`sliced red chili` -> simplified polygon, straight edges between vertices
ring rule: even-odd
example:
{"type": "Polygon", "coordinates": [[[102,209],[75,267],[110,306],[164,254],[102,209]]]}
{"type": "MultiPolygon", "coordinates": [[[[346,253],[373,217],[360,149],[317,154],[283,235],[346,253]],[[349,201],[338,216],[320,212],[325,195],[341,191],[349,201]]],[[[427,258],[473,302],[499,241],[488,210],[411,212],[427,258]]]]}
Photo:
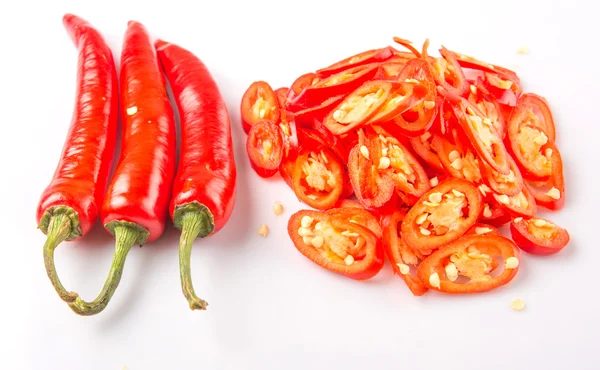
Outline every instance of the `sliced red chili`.
{"type": "Polygon", "coordinates": [[[371,158],[367,157],[370,144],[361,132],[359,142],[355,147],[351,149],[348,160],[348,169],[350,180],[354,193],[361,204],[368,209],[375,209],[383,207],[392,200],[395,188],[393,180],[388,173],[379,173],[371,158]]]}
{"type": "Polygon", "coordinates": [[[385,48],[371,50],[360,53],[335,63],[328,67],[317,70],[317,75],[323,78],[333,75],[346,70],[350,68],[373,63],[383,62],[390,58],[394,55],[393,49],[390,47],[383,47],[385,48]]]}
{"type": "Polygon", "coordinates": [[[339,199],[343,191],[344,182],[344,170],[342,162],[329,150],[325,148],[318,150],[304,149],[297,158],[293,169],[292,178],[292,187],[298,199],[313,208],[323,210],[329,209],[333,207],[339,199]]]}
{"type": "Polygon", "coordinates": [[[330,149],[344,164],[347,159],[349,151],[347,143],[337,136],[335,136],[324,127],[322,127],[321,122],[315,121],[313,125],[313,129],[302,127],[296,129],[300,148],[315,150],[318,151],[322,149],[330,149]]]}
{"type": "MultiPolygon", "coordinates": [[[[337,208],[355,208],[364,209],[366,210],[361,203],[357,201],[350,199],[345,198],[347,199],[340,199],[336,205],[334,206],[337,208]]],[[[373,215],[376,219],[380,219],[380,213],[375,210],[371,209],[368,209],[367,211],[373,215]]]]}
{"type": "Polygon", "coordinates": [[[253,125],[248,134],[246,145],[246,150],[252,167],[259,176],[264,177],[271,177],[277,172],[283,156],[283,150],[284,144],[282,134],[280,128],[274,124],[266,121],[262,121],[253,125]]]}
{"type": "Polygon", "coordinates": [[[499,173],[488,166],[481,166],[484,178],[486,182],[495,193],[511,196],[516,195],[521,192],[523,185],[523,179],[520,171],[517,165],[510,155],[507,158],[509,162],[510,170],[509,175],[504,175],[499,173]]]}
{"type": "Polygon", "coordinates": [[[536,121],[540,126],[550,141],[554,142],[556,139],[556,131],[553,116],[546,99],[533,93],[524,93],[519,99],[518,103],[530,106],[534,114],[538,117],[539,121],[536,121]]]}
{"type": "Polygon", "coordinates": [[[325,212],[332,217],[337,217],[350,222],[359,224],[373,232],[378,238],[382,238],[382,229],[377,218],[373,214],[362,207],[359,202],[355,204],[359,207],[354,206],[352,207],[339,207],[330,209],[325,212]]]}
{"type": "Polygon", "coordinates": [[[480,158],[496,171],[502,174],[509,174],[510,171],[508,159],[508,153],[504,145],[500,135],[493,125],[491,119],[487,117],[472,104],[467,100],[459,96],[454,95],[447,91],[440,89],[438,90],[450,101],[459,123],[463,129],[480,158]]]}
{"type": "Polygon", "coordinates": [[[380,79],[392,81],[397,81],[402,71],[405,67],[408,60],[409,59],[405,59],[400,61],[388,61],[379,65],[379,70],[374,79],[380,79]]]}
{"type": "Polygon", "coordinates": [[[511,217],[509,213],[492,197],[485,200],[482,208],[482,212],[480,216],[480,220],[487,224],[489,224],[496,227],[500,227],[505,224],[511,221],[511,217]]]}
{"type": "Polygon", "coordinates": [[[295,165],[297,156],[289,156],[283,158],[280,165],[279,170],[280,174],[284,181],[289,187],[293,189],[292,181],[292,177],[294,170],[295,165]]]}
{"type": "Polygon", "coordinates": [[[296,98],[300,94],[308,87],[313,85],[320,81],[320,79],[314,72],[309,72],[298,77],[292,84],[289,89],[287,99],[286,99],[288,103],[296,98]]]}
{"type": "Polygon", "coordinates": [[[287,96],[289,92],[289,88],[285,87],[283,87],[275,90],[274,92],[277,98],[278,104],[280,110],[285,110],[286,108],[287,100],[287,96]]]}
{"type": "Polygon", "coordinates": [[[469,90],[469,85],[462,69],[453,53],[449,52],[443,45],[439,51],[442,57],[433,59],[435,60],[431,64],[431,70],[436,83],[455,94],[462,96],[466,95],[469,90]]]}
{"type": "Polygon", "coordinates": [[[302,210],[293,214],[288,223],[288,234],[299,252],[316,264],[328,270],[356,280],[364,280],[372,278],[382,269],[384,261],[384,253],[380,241],[373,232],[363,226],[348,221],[340,217],[334,217],[324,212],[302,210]]]}
{"type": "Polygon", "coordinates": [[[251,84],[242,97],[241,106],[241,118],[244,131],[248,134],[251,127],[257,123],[263,121],[269,122],[276,125],[279,121],[280,117],[280,111],[277,96],[267,82],[262,81],[258,81],[251,84]]]}
{"type": "Polygon", "coordinates": [[[471,85],[468,101],[479,109],[483,113],[485,117],[489,118],[496,129],[500,137],[504,139],[506,132],[506,122],[503,114],[501,105],[486,89],[479,85],[471,85]]]}
{"type": "Polygon", "coordinates": [[[426,96],[423,101],[408,111],[395,118],[394,121],[406,136],[413,137],[419,136],[429,129],[433,123],[438,111],[436,101],[436,89],[435,81],[428,64],[423,59],[412,59],[407,62],[405,67],[402,71],[399,78],[400,81],[412,80],[416,80],[426,87],[428,91],[426,96]]]}
{"type": "Polygon", "coordinates": [[[531,219],[515,218],[510,225],[511,236],[518,246],[525,252],[536,255],[550,255],[558,252],[564,248],[569,242],[570,238],[569,234],[566,230],[547,220],[539,218],[529,218],[531,219]]]}
{"type": "Polygon", "coordinates": [[[443,182],[423,195],[409,211],[402,224],[401,232],[404,242],[413,249],[424,250],[434,249],[458,239],[462,235],[476,222],[481,211],[481,197],[477,189],[468,181],[461,179],[450,179],[443,182]]]}
{"type": "Polygon", "coordinates": [[[412,81],[406,82],[395,83],[393,89],[384,105],[380,109],[375,116],[369,119],[368,123],[384,123],[392,120],[401,114],[414,107],[421,102],[425,97],[428,91],[424,87],[417,82],[412,81]]]}
{"type": "Polygon", "coordinates": [[[288,109],[293,112],[313,107],[319,105],[331,97],[341,95],[347,96],[366,82],[372,79],[377,72],[379,67],[375,64],[354,67],[324,79],[312,85],[307,87],[299,94],[289,101],[288,109]]]}
{"type": "Polygon", "coordinates": [[[563,169],[562,158],[558,149],[553,143],[547,148],[545,150],[545,155],[550,158],[552,165],[552,173],[550,178],[545,182],[526,181],[526,185],[532,194],[535,200],[537,205],[544,207],[550,210],[556,211],[562,209],[565,203],[565,187],[563,169]]]}
{"type": "Polygon", "coordinates": [[[411,271],[410,266],[416,267],[425,257],[420,251],[407,247],[400,235],[400,226],[405,216],[404,211],[397,211],[382,218],[383,236],[383,245],[386,256],[392,266],[393,272],[401,277],[411,291],[414,296],[423,296],[428,290],[421,280],[417,278],[415,273],[411,271]]]}
{"type": "Polygon", "coordinates": [[[305,109],[299,111],[294,114],[295,119],[298,124],[308,126],[312,125],[315,120],[321,121],[342,101],[345,97],[345,95],[338,95],[327,99],[317,106],[305,109]]]}
{"type": "Polygon", "coordinates": [[[545,125],[541,120],[534,112],[531,105],[520,103],[513,111],[507,127],[507,145],[513,155],[515,161],[521,170],[522,174],[525,179],[536,181],[544,181],[548,179],[552,172],[552,165],[551,158],[545,155],[545,151],[550,145],[551,141],[545,131],[545,125]]]}
{"type": "Polygon", "coordinates": [[[517,195],[509,196],[505,194],[498,194],[494,193],[493,195],[496,201],[502,206],[512,215],[515,217],[532,217],[536,212],[537,208],[535,200],[532,194],[526,186],[522,186],[521,191],[517,195]]]}
{"type": "Polygon", "coordinates": [[[369,155],[380,175],[386,172],[393,180],[396,192],[401,199],[407,204],[412,205],[426,192],[431,188],[427,174],[419,162],[404,145],[380,126],[373,126],[369,141],[370,145],[367,148],[369,155]]]}
{"type": "Polygon", "coordinates": [[[460,179],[465,179],[476,185],[476,186],[482,182],[481,165],[480,160],[469,146],[452,144],[449,140],[441,136],[435,136],[431,143],[431,147],[436,153],[443,167],[450,176],[460,179]]]}
{"type": "Polygon", "coordinates": [[[362,126],[382,108],[387,101],[393,89],[393,84],[385,81],[378,80],[367,82],[361,86],[348,96],[335,108],[330,113],[322,122],[334,135],[338,135],[346,133],[362,126]]]}
{"type": "Polygon", "coordinates": [[[444,168],[441,163],[436,151],[431,144],[434,137],[431,133],[427,132],[418,137],[414,137],[410,138],[410,142],[411,146],[414,151],[429,166],[435,171],[443,172],[444,168]]]}
{"type": "Polygon", "coordinates": [[[430,289],[451,294],[457,294],[485,292],[506,285],[515,277],[518,271],[519,257],[516,245],[509,239],[502,236],[501,235],[466,235],[434,252],[422,262],[417,270],[417,276],[430,289]],[[503,270],[497,276],[493,276],[493,272],[502,265],[503,270]],[[500,257],[503,263],[493,263],[500,257]],[[463,284],[461,278],[469,280],[463,284]]]}

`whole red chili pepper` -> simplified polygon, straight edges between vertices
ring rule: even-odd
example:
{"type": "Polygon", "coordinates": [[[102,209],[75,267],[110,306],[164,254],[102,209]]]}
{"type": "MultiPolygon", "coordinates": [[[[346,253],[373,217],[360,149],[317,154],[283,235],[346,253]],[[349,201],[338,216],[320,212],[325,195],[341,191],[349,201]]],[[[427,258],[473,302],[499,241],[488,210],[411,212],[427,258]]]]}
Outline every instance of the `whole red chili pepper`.
{"type": "Polygon", "coordinates": [[[183,292],[189,303],[191,309],[206,309],[207,303],[195,295],[190,274],[190,257],[193,240],[197,237],[205,237],[220,230],[227,222],[233,209],[235,201],[236,171],[228,110],[217,85],[205,65],[190,52],[176,45],[158,39],[155,45],[158,56],[171,86],[179,111],[181,122],[181,151],[170,208],[171,217],[175,226],[182,231],[179,250],[181,283],[183,292]]]}
{"type": "Polygon", "coordinates": [[[117,128],[118,106],[117,76],[112,54],[100,33],[86,21],[72,14],[66,14],[63,18],[63,23],[79,52],[79,59],[77,75],[77,90],[74,110],[70,127],[59,162],[51,182],[44,191],[39,202],[36,216],[39,227],[48,237],[44,247],[44,259],[48,276],[60,297],[67,302],[72,302],[78,295],[66,291],[58,278],[54,264],[54,250],[62,241],[78,239],[88,233],[97,220],[112,160],[117,128]]]}
{"type": "Polygon", "coordinates": [[[165,82],[157,60],[155,52],[145,27],[138,22],[130,21],[125,35],[121,59],[120,91],[123,114],[122,119],[123,131],[121,156],[113,177],[109,185],[102,209],[102,221],[106,229],[116,237],[115,254],[105,285],[97,298],[89,303],[78,298],[68,305],[78,314],[91,315],[101,312],[106,306],[114,293],[120,281],[126,257],[133,244],[142,244],[156,240],[164,231],[175,168],[175,128],[173,111],[167,96],[165,82]]]}

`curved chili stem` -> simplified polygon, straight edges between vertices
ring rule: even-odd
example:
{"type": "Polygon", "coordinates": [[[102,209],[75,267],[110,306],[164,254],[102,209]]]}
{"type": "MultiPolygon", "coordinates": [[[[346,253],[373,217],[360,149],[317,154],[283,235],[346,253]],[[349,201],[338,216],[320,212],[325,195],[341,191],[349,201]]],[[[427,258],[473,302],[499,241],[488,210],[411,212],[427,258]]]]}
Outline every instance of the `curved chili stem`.
{"type": "Polygon", "coordinates": [[[428,59],[428,49],[430,42],[431,41],[427,38],[424,42],[424,43],[422,47],[422,57],[426,62],[428,59]]]}
{"type": "Polygon", "coordinates": [[[119,223],[114,226],[113,231],[116,240],[115,249],[115,253],[109,273],[104,285],[97,298],[90,302],[87,302],[78,297],[74,301],[69,303],[69,307],[76,313],[80,315],[87,316],[98,314],[105,309],[119,284],[123,271],[125,261],[128,253],[133,245],[140,240],[144,238],[144,229],[129,223],[119,223]]]}
{"type": "Polygon", "coordinates": [[[417,49],[412,46],[412,42],[395,36],[394,35],[393,39],[395,42],[406,48],[414,54],[417,58],[421,58],[421,54],[417,49]]]}
{"type": "Polygon", "coordinates": [[[54,259],[54,251],[56,247],[70,236],[72,231],[72,222],[67,214],[58,214],[51,216],[47,231],[47,239],[44,245],[43,251],[45,267],[49,278],[56,291],[62,300],[66,302],[73,302],[78,296],[75,292],[67,292],[57,275],[54,259]]]}
{"type": "Polygon", "coordinates": [[[179,255],[181,287],[184,295],[188,301],[191,309],[206,310],[208,303],[196,296],[191,277],[191,270],[190,266],[192,245],[194,240],[198,237],[203,237],[211,233],[214,228],[211,214],[207,214],[207,210],[201,209],[184,212],[181,216],[181,231],[179,255]]]}

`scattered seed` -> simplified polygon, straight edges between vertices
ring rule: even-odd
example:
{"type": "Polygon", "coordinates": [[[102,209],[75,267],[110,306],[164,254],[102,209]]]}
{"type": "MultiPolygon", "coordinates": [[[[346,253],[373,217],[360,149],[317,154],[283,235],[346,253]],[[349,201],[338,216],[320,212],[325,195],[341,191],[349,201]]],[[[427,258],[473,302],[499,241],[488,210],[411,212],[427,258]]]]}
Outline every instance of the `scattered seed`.
{"type": "Polygon", "coordinates": [[[452,189],[452,193],[457,197],[464,197],[465,195],[461,192],[455,189],[452,189]]]}
{"type": "Polygon", "coordinates": [[[518,223],[522,221],[523,219],[523,217],[518,217],[513,220],[514,223],[518,223]]]}
{"type": "Polygon", "coordinates": [[[520,311],[524,309],[525,307],[525,302],[521,299],[520,298],[511,302],[511,308],[516,311],[520,311]]]}
{"type": "Polygon", "coordinates": [[[433,192],[435,193],[430,194],[429,198],[428,198],[430,202],[435,203],[440,203],[442,200],[442,193],[438,192],[433,192]]]}
{"type": "Polygon", "coordinates": [[[492,213],[489,207],[490,206],[486,204],[486,205],[483,212],[483,216],[487,218],[488,218],[492,217],[492,213]]]}
{"type": "Polygon", "coordinates": [[[526,46],[521,46],[517,51],[518,54],[524,55],[529,54],[529,48],[526,46]]]}
{"type": "Polygon", "coordinates": [[[279,201],[276,201],[273,206],[273,211],[276,216],[283,214],[284,210],[283,204],[279,201]]]}
{"type": "Polygon", "coordinates": [[[435,101],[424,101],[423,104],[425,108],[430,110],[434,108],[435,106],[435,101]]]}
{"type": "Polygon", "coordinates": [[[460,153],[456,150],[454,150],[449,153],[448,157],[450,161],[450,162],[454,162],[457,159],[461,157],[460,153]]]}
{"type": "Polygon", "coordinates": [[[560,199],[561,195],[560,190],[555,187],[552,187],[547,193],[546,191],[546,195],[553,199],[557,200],[560,199]]]}
{"type": "Polygon", "coordinates": [[[137,113],[138,110],[136,106],[128,107],[126,111],[129,116],[131,116],[137,113]]]}
{"type": "Polygon", "coordinates": [[[457,269],[455,264],[453,263],[448,263],[445,267],[446,277],[451,281],[453,281],[457,280],[458,276],[458,269],[457,269]]]}
{"type": "Polygon", "coordinates": [[[269,231],[269,229],[267,225],[266,224],[262,224],[259,228],[258,230],[258,234],[264,237],[266,237],[268,235],[269,231]]]}
{"type": "Polygon", "coordinates": [[[399,268],[400,273],[403,275],[407,275],[410,271],[410,267],[407,265],[403,263],[397,263],[397,265],[399,268]]]}
{"type": "Polygon", "coordinates": [[[496,198],[499,203],[507,205],[510,204],[510,199],[506,194],[503,194],[496,196],[496,198]]]}
{"type": "Polygon", "coordinates": [[[457,159],[451,163],[451,165],[454,169],[459,170],[461,170],[463,167],[463,160],[460,158],[457,159]]]}

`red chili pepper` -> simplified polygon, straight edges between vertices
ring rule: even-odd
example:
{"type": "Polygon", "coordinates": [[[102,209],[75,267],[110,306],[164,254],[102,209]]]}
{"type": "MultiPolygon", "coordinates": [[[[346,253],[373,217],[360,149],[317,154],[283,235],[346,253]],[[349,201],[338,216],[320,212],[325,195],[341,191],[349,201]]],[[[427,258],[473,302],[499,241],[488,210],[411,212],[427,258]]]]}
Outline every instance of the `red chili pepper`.
{"type": "Polygon", "coordinates": [[[314,72],[310,72],[300,76],[293,82],[288,91],[287,101],[288,103],[293,100],[297,96],[302,93],[303,90],[308,87],[315,84],[321,80],[314,72]]]}
{"type": "Polygon", "coordinates": [[[529,106],[533,111],[533,112],[539,120],[538,122],[540,126],[548,137],[549,140],[553,142],[556,140],[556,131],[553,116],[549,107],[548,103],[546,99],[540,96],[533,93],[527,93],[520,96],[519,103],[529,106]]]}
{"type": "Polygon", "coordinates": [[[434,79],[428,64],[424,59],[412,59],[406,65],[400,74],[399,80],[402,81],[418,80],[427,90],[426,97],[418,104],[411,109],[394,118],[394,121],[406,136],[413,137],[421,135],[431,127],[437,115],[438,111],[436,100],[436,87],[434,79]]]}
{"type": "Polygon", "coordinates": [[[372,64],[370,65],[363,65],[352,68],[331,76],[307,87],[299,94],[292,99],[290,99],[287,107],[290,111],[295,112],[316,106],[333,96],[343,95],[347,96],[366,82],[372,79],[378,71],[378,65],[372,64]]]}
{"type": "Polygon", "coordinates": [[[483,87],[479,85],[471,85],[468,97],[468,101],[479,109],[485,116],[491,120],[500,137],[504,138],[506,133],[506,122],[501,104],[483,87]]]}
{"type": "MultiPolygon", "coordinates": [[[[521,170],[524,178],[529,180],[538,181],[543,181],[548,180],[552,172],[552,165],[551,158],[545,154],[546,150],[551,146],[552,141],[546,132],[546,126],[543,117],[538,116],[531,105],[520,102],[513,111],[507,126],[507,135],[506,140],[508,148],[513,155],[514,159],[521,170]]],[[[555,133],[551,124],[551,132],[555,133]]]]}
{"type": "Polygon", "coordinates": [[[322,78],[341,72],[350,68],[373,63],[381,62],[391,58],[394,54],[393,48],[389,47],[383,47],[385,48],[371,50],[360,53],[335,63],[328,67],[317,70],[317,75],[322,78]]]}
{"type": "Polygon", "coordinates": [[[395,212],[382,218],[383,236],[383,243],[386,256],[391,263],[394,274],[398,274],[404,281],[414,296],[422,296],[428,291],[427,287],[418,279],[414,273],[411,273],[409,265],[416,266],[426,257],[422,253],[417,250],[407,247],[403,241],[399,233],[401,224],[406,214],[402,211],[395,211],[395,212]]]}
{"type": "Polygon", "coordinates": [[[550,210],[556,211],[562,209],[565,203],[565,187],[563,169],[562,158],[556,145],[553,144],[546,149],[547,156],[550,158],[552,165],[552,173],[550,179],[544,182],[526,181],[526,187],[529,189],[533,196],[537,205],[544,207],[550,210]]]}
{"type": "Polygon", "coordinates": [[[538,218],[525,219],[516,217],[510,225],[511,236],[517,245],[525,252],[536,255],[549,255],[557,253],[561,250],[569,243],[570,239],[569,233],[564,229],[544,219],[538,218]]]}
{"type": "Polygon", "coordinates": [[[62,241],[80,238],[89,232],[98,218],[100,207],[105,191],[112,160],[117,128],[118,110],[118,88],[116,71],[111,51],[105,42],[101,34],[86,21],[72,14],[66,14],[63,18],[63,24],[79,51],[77,77],[77,97],[68,135],[65,141],[60,160],[57,166],[52,180],[42,194],[38,204],[36,217],[39,229],[47,235],[47,240],[44,246],[44,259],[48,277],[62,300],[72,303],[78,294],[66,291],[58,278],[54,264],[54,250],[62,241]]]}
{"type": "Polygon", "coordinates": [[[278,99],[276,95],[269,84],[263,81],[256,81],[250,85],[242,97],[241,106],[241,120],[244,131],[248,134],[252,126],[259,122],[264,121],[277,125],[280,119],[280,111],[278,99]]]}
{"type": "Polygon", "coordinates": [[[450,179],[441,183],[422,196],[418,201],[408,212],[401,226],[402,238],[408,247],[419,250],[431,250],[452,242],[460,237],[477,222],[478,217],[481,212],[481,197],[477,189],[468,181],[461,179],[450,179]]]}
{"type": "Polygon", "coordinates": [[[137,22],[130,20],[124,39],[121,57],[120,87],[123,133],[121,155],[114,174],[107,191],[102,210],[102,222],[105,227],[116,239],[115,256],[106,282],[98,297],[90,303],[78,299],[70,304],[71,308],[80,314],[87,315],[98,313],[104,309],[118,286],[123,270],[126,257],[133,244],[144,244],[158,239],[164,231],[175,170],[175,127],[173,111],[167,96],[165,81],[148,34],[144,26],[137,22]]]}
{"type": "Polygon", "coordinates": [[[438,85],[455,94],[462,96],[466,95],[469,90],[469,85],[462,69],[453,53],[449,52],[443,45],[439,51],[442,57],[440,58],[435,58],[433,63],[431,63],[431,71],[438,85]]]}
{"type": "Polygon", "coordinates": [[[247,137],[246,146],[246,150],[252,167],[259,176],[267,178],[272,176],[277,172],[283,157],[284,143],[282,133],[278,126],[267,121],[262,121],[253,125],[247,137]]]}
{"type": "Polygon", "coordinates": [[[515,217],[530,217],[534,216],[537,210],[537,206],[534,198],[532,194],[526,186],[523,186],[521,190],[518,194],[512,196],[508,196],[505,194],[498,194],[494,193],[493,195],[496,201],[502,206],[512,215],[515,217]]]}
{"type": "Polygon", "coordinates": [[[181,119],[181,151],[170,207],[170,214],[175,226],[181,230],[180,248],[179,252],[182,290],[189,303],[191,309],[205,309],[207,305],[205,301],[197,297],[194,291],[190,274],[190,257],[193,240],[198,237],[203,238],[219,231],[228,222],[234,206],[236,195],[236,166],[234,156],[229,115],[226,104],[210,72],[200,59],[187,50],[174,44],[159,40],[155,44],[157,54],[172,89],[181,119]]]}
{"type": "Polygon", "coordinates": [[[488,166],[484,165],[481,166],[484,178],[486,182],[495,193],[511,196],[516,195],[521,192],[524,183],[521,173],[512,157],[508,156],[507,158],[510,166],[510,171],[508,175],[504,175],[499,173],[488,166]]]}
{"type": "Polygon", "coordinates": [[[428,257],[422,262],[417,270],[417,276],[430,289],[451,294],[475,293],[489,291],[507,284],[515,277],[518,271],[519,259],[519,253],[513,241],[502,236],[490,234],[486,235],[472,235],[464,236],[453,242],[443,246],[428,257]],[[504,270],[497,276],[493,276],[492,273],[498,265],[493,262],[498,256],[504,261],[504,270]],[[467,283],[461,283],[457,280],[461,275],[470,279],[467,283]]]}
{"type": "Polygon", "coordinates": [[[288,223],[288,233],[298,251],[315,263],[328,270],[356,280],[365,280],[371,278],[381,271],[384,261],[384,254],[380,241],[372,231],[361,225],[351,222],[343,217],[343,213],[333,216],[324,212],[301,210],[292,215],[288,223]]]}

